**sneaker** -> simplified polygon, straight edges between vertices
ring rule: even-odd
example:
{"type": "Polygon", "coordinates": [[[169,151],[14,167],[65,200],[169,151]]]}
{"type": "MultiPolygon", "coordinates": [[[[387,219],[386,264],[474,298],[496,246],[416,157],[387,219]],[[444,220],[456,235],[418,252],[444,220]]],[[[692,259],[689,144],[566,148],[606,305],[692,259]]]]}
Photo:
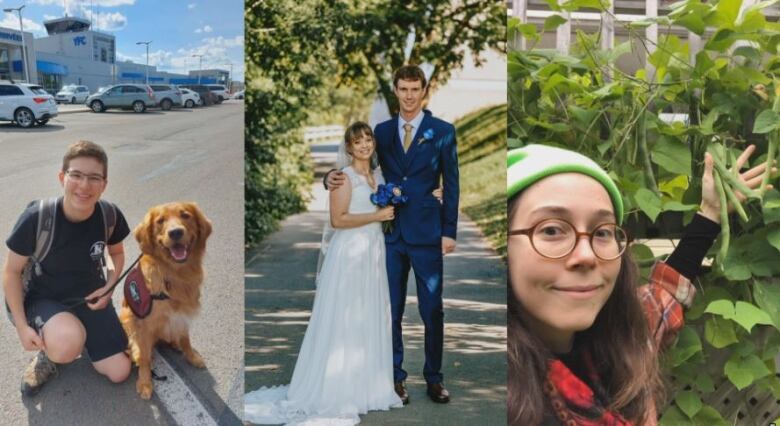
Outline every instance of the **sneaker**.
{"type": "Polygon", "coordinates": [[[57,369],[55,364],[51,362],[43,351],[39,351],[37,355],[32,359],[24,371],[21,386],[21,393],[27,397],[36,395],[51,376],[57,373],[57,369]]]}

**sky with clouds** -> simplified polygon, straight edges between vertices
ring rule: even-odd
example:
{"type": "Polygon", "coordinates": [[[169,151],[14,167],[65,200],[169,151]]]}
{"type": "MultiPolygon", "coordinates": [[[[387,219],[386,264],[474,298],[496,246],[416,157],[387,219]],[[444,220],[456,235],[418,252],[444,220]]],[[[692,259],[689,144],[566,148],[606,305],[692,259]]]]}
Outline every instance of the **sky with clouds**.
{"type": "MultiPolygon", "coordinates": [[[[0,8],[14,8],[27,4],[22,11],[24,30],[33,33],[36,38],[47,35],[42,21],[69,15],[93,20],[92,28],[116,36],[117,61],[130,60],[140,63],[146,63],[146,49],[144,45],[135,45],[139,41],[153,41],[149,47],[149,64],[157,66],[158,70],[186,74],[186,70],[197,70],[199,59],[191,55],[203,55],[203,69],[218,68],[228,70],[233,63],[234,80],[244,80],[244,2],[238,0],[12,0],[0,0],[0,8]]],[[[19,29],[19,24],[17,12],[7,13],[0,11],[0,27],[19,29]]]]}

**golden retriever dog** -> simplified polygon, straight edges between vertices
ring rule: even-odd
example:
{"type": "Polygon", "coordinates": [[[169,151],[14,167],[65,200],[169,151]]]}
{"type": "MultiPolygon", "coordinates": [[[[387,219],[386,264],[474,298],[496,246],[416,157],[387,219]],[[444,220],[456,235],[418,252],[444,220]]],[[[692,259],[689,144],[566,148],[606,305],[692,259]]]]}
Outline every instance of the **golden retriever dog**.
{"type": "Polygon", "coordinates": [[[174,202],[153,207],[147,211],[144,220],[134,229],[134,235],[139,244],[142,255],[139,266],[151,294],[167,294],[166,300],[154,300],[150,314],[142,319],[135,316],[125,301],[122,305],[120,319],[129,339],[129,348],[131,359],[139,367],[136,389],[141,398],[149,400],[153,391],[151,368],[153,347],[159,342],[164,342],[181,351],[188,362],[195,367],[205,368],[204,358],[191,346],[189,334],[189,322],[199,312],[201,287],[204,276],[202,265],[207,239],[212,231],[212,225],[195,203],[183,202],[174,202]]]}

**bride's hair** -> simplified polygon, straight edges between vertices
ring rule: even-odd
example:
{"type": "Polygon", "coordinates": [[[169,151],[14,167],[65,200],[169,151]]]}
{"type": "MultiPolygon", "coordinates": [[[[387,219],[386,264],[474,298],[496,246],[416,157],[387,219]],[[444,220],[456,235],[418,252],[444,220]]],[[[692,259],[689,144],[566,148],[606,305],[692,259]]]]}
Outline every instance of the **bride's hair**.
{"type": "Polygon", "coordinates": [[[344,137],[344,146],[345,152],[351,157],[352,156],[349,148],[352,141],[363,136],[369,136],[372,140],[374,144],[374,153],[371,160],[370,165],[372,169],[376,168],[378,166],[376,150],[376,140],[372,129],[366,122],[358,121],[353,123],[346,129],[344,137]]]}

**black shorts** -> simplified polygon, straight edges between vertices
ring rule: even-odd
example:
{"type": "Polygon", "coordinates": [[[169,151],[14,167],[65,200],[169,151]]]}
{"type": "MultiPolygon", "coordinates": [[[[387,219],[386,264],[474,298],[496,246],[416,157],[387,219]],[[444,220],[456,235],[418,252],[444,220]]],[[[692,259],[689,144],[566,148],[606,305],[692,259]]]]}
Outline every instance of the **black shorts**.
{"type": "Polygon", "coordinates": [[[83,304],[70,310],[62,303],[48,299],[25,300],[25,310],[28,324],[41,335],[43,326],[50,318],[61,312],[70,312],[78,318],[86,330],[86,341],[85,345],[88,355],[92,362],[96,362],[127,350],[128,340],[125,332],[122,327],[112,303],[101,310],[93,311],[83,304]]]}

